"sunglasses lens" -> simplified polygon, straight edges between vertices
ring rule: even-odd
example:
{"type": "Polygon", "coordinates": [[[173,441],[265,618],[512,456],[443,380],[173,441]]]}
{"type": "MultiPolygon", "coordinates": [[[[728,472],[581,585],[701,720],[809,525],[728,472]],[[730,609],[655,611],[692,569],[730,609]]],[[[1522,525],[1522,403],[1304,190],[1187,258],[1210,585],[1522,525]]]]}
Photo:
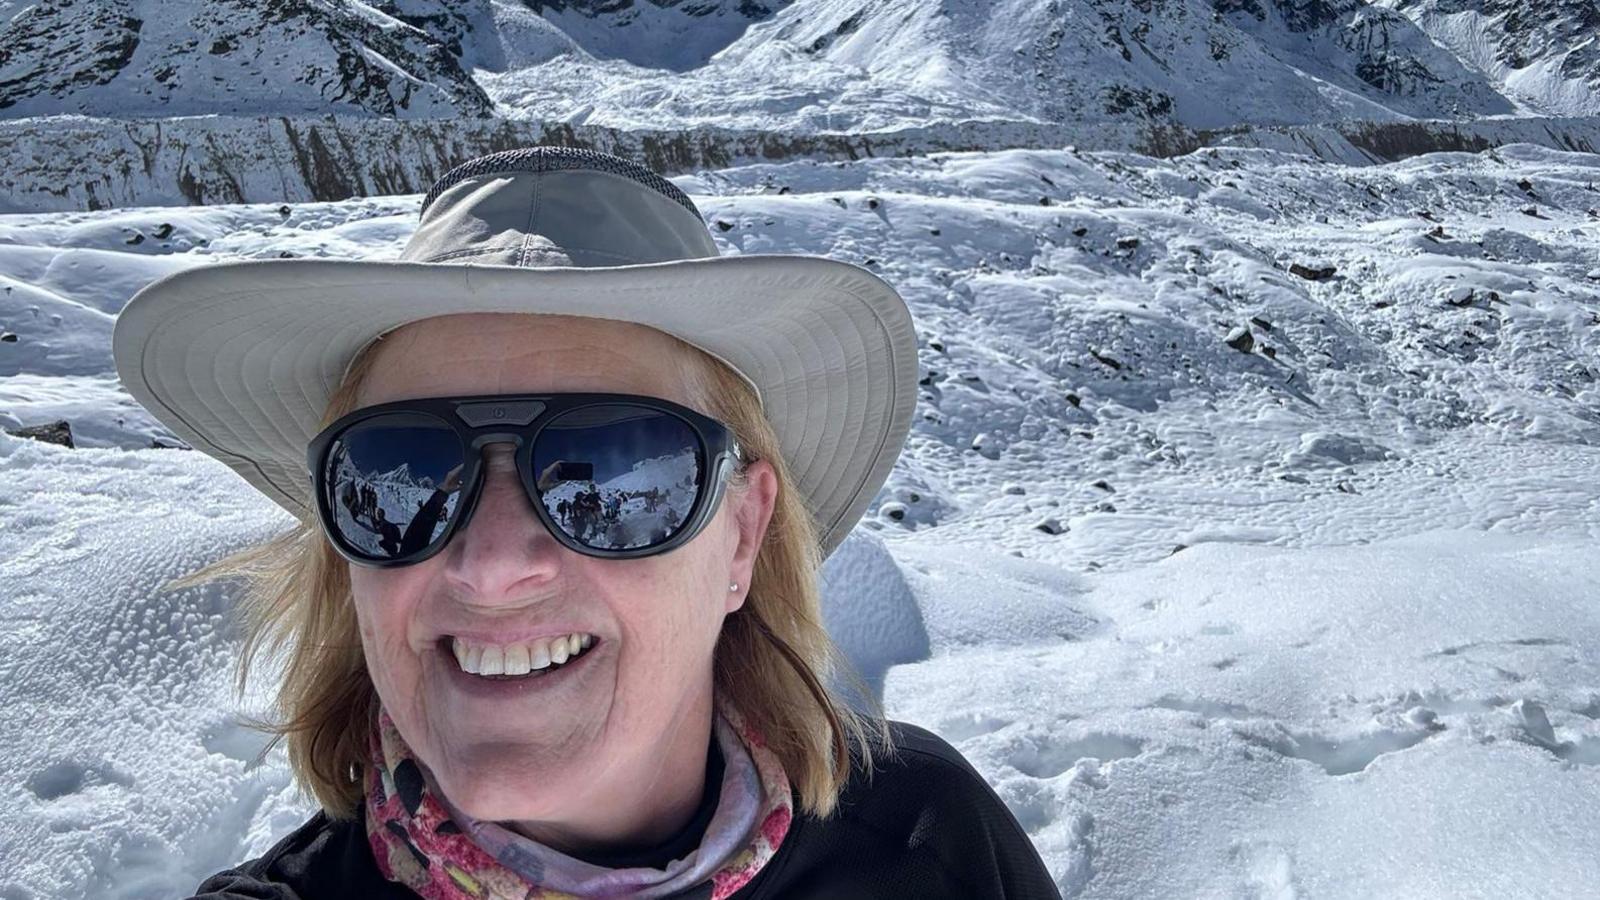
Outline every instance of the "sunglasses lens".
{"type": "Polygon", "coordinates": [[[539,485],[540,499],[552,520],[577,542],[598,550],[632,550],[666,542],[686,524],[703,482],[704,452],[696,432],[681,418],[659,410],[624,404],[604,404],[577,409],[559,416],[542,429],[533,448],[533,473],[539,485]]]}
{"type": "Polygon", "coordinates": [[[323,482],[333,535],[352,551],[378,561],[409,556],[429,547],[441,536],[461,497],[460,482],[465,454],[456,432],[434,416],[406,413],[379,416],[356,423],[341,433],[330,445],[323,482]]]}

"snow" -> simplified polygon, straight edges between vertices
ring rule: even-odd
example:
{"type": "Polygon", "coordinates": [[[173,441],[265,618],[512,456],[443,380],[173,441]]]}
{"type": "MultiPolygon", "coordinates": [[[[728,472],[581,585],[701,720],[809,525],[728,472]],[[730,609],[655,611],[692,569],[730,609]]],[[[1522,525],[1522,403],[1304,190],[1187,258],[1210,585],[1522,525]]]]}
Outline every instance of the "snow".
{"type": "MultiPolygon", "coordinates": [[[[906,295],[918,324],[921,399],[906,450],[869,514],[825,570],[825,621],[894,717],[928,727],[958,746],[1017,814],[1067,897],[1570,897],[1600,879],[1600,622],[1592,603],[1600,588],[1600,290],[1593,250],[1600,233],[1600,156],[1521,145],[1352,167],[1264,149],[1212,149],[1164,161],[1128,153],[1031,150],[741,166],[680,176],[724,251],[821,253],[873,267],[906,295]]],[[[237,699],[229,677],[237,652],[232,585],[162,592],[165,581],[289,527],[290,519],[217,462],[180,448],[118,389],[108,347],[111,318],[135,287],[183,266],[280,254],[391,257],[408,236],[420,198],[410,195],[339,202],[0,216],[0,329],[0,415],[8,428],[69,418],[78,450],[0,435],[0,898],[184,896],[205,875],[263,851],[310,813],[283,762],[239,717],[263,711],[269,671],[237,699]]]]}
{"type": "Polygon", "coordinates": [[[1157,123],[1198,128],[1349,121],[1462,120],[1495,114],[1595,115],[1592,8],[1580,3],[1540,0],[1526,16],[1495,14],[1508,0],[1471,4],[1433,0],[1337,0],[1317,3],[1202,0],[920,0],[664,3],[581,0],[533,8],[513,0],[339,0],[280,9],[220,0],[206,5],[133,0],[119,4],[0,4],[0,36],[13,51],[4,64],[6,118],[74,113],[115,118],[221,115],[430,119],[473,118],[601,125],[628,131],[738,129],[793,136],[911,130],[955,123],[1157,123]]]}
{"type": "Polygon", "coordinates": [[[1502,94],[1524,112],[1533,110],[1571,115],[1594,115],[1600,108],[1595,89],[1597,71],[1592,43],[1596,8],[1590,3],[1564,3],[1526,13],[1513,3],[1462,4],[1445,0],[1374,0],[1376,6],[1391,8],[1414,21],[1439,47],[1455,55],[1462,65],[1500,85],[1502,94]]]}

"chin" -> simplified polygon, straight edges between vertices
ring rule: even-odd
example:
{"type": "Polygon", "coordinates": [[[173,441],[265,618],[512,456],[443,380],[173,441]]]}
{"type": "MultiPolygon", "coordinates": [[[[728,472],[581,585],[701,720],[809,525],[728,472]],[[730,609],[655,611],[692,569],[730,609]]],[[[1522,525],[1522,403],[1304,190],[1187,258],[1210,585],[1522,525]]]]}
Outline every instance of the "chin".
{"type": "Polygon", "coordinates": [[[569,779],[531,770],[527,765],[517,766],[508,760],[468,765],[468,771],[451,777],[435,772],[435,778],[445,795],[456,808],[475,819],[486,821],[535,821],[556,818],[563,801],[562,785],[569,779]]]}

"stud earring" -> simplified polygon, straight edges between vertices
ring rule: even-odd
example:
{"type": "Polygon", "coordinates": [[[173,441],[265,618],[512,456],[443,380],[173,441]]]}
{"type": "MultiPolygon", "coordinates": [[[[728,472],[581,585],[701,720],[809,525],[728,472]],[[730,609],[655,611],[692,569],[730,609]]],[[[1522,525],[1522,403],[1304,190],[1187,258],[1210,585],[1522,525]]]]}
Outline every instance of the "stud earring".
{"type": "Polygon", "coordinates": [[[729,589],[730,592],[736,592],[738,589],[738,585],[736,582],[730,584],[729,589]]]}

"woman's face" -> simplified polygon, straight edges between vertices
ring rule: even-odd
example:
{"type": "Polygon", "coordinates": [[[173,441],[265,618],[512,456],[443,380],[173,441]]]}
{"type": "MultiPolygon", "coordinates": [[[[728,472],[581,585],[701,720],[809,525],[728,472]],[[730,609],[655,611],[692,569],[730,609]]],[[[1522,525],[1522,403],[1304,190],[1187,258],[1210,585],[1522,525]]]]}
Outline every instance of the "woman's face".
{"type": "MultiPolygon", "coordinates": [[[[687,754],[702,761],[709,734],[713,651],[724,617],[742,604],[756,552],[770,516],[776,480],[767,462],[753,463],[747,488],[729,491],[713,521],[689,543],[667,554],[632,560],[600,560],[572,552],[556,541],[537,518],[512,463],[509,444],[486,447],[483,492],[471,520],[440,553],[417,565],[384,570],[350,566],[350,577],[369,672],[387,711],[453,804],[480,820],[558,823],[593,822],[595,811],[635,809],[662,779],[679,778],[672,761],[687,754]],[[570,633],[594,635],[594,645],[567,671],[522,680],[491,682],[463,672],[451,648],[454,638],[508,647],[527,637],[570,633]]],[[[406,326],[386,338],[358,395],[358,407],[408,398],[479,394],[597,391],[651,395],[708,412],[694,394],[687,366],[699,364],[673,340],[655,330],[627,323],[552,316],[472,314],[436,318],[406,326]]]]}

